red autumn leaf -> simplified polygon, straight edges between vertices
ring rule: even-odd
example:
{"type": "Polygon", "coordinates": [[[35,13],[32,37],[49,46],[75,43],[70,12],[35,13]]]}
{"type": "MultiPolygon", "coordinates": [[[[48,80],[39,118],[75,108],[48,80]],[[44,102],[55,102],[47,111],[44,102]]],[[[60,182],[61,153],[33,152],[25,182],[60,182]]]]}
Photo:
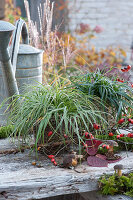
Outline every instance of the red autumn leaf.
{"type": "Polygon", "coordinates": [[[107,160],[107,157],[105,155],[97,154],[96,157],[100,158],[107,161],[109,163],[114,163],[119,161],[123,158],[119,157],[118,159],[112,160],[107,160]]]}
{"type": "Polygon", "coordinates": [[[108,161],[107,161],[104,159],[102,159],[96,156],[90,156],[87,158],[87,162],[89,166],[98,167],[107,167],[108,165],[108,161]]]}
{"type": "Polygon", "coordinates": [[[106,156],[101,154],[97,154],[96,157],[106,160],[107,157],[106,156]]]}
{"type": "Polygon", "coordinates": [[[87,148],[87,153],[92,156],[96,155],[97,151],[97,149],[95,148],[87,148]]]}
{"type": "Polygon", "coordinates": [[[99,145],[103,143],[103,142],[99,140],[94,139],[90,140],[92,139],[88,140],[87,139],[86,143],[88,146],[86,149],[87,153],[90,155],[95,155],[97,152],[99,145]]]}
{"type": "Polygon", "coordinates": [[[111,164],[109,163],[114,163],[119,161],[123,159],[120,157],[118,159],[112,160],[107,160],[108,163],[111,164]]]}

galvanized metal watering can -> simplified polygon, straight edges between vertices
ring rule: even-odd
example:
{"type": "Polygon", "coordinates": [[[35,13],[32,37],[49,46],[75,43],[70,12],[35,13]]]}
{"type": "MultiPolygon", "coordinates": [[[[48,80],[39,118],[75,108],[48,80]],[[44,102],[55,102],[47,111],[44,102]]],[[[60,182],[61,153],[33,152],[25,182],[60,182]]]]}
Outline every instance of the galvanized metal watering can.
{"type": "MultiPolygon", "coordinates": [[[[28,84],[34,84],[34,85],[38,84],[38,82],[42,83],[42,59],[43,51],[39,49],[37,49],[29,45],[29,40],[27,27],[25,21],[21,19],[20,19],[16,22],[15,26],[9,23],[10,22],[0,21],[0,103],[6,98],[12,96],[16,94],[22,93],[22,86],[28,84]],[[13,34],[11,45],[9,49],[9,44],[12,33],[14,33],[13,34]],[[22,36],[22,44],[20,44],[20,39],[22,36]]],[[[3,111],[0,110],[0,125],[2,124],[3,118],[3,111]]]]}

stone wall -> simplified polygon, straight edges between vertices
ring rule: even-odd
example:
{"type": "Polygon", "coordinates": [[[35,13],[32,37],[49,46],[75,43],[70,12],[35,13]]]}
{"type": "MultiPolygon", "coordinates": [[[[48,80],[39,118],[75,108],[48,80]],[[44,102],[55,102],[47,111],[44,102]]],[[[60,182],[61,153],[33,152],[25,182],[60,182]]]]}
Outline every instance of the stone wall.
{"type": "Polygon", "coordinates": [[[104,48],[110,45],[114,46],[119,45],[123,47],[126,51],[128,54],[128,58],[129,60],[131,50],[130,49],[131,44],[133,37],[133,0],[81,0],[68,0],[69,16],[69,29],[73,31],[77,25],[77,24],[84,23],[91,24],[89,25],[93,28],[97,25],[102,26],[104,29],[103,33],[99,34],[97,38],[93,40],[93,44],[99,49],[100,48],[104,48]]]}

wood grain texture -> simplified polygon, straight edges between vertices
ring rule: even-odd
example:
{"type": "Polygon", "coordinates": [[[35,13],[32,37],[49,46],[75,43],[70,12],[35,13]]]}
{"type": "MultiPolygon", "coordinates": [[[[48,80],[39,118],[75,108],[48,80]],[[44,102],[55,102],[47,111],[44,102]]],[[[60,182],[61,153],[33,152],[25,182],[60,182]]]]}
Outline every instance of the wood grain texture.
{"type": "MultiPolygon", "coordinates": [[[[104,173],[113,174],[114,172],[113,168],[115,163],[111,164],[107,167],[100,168],[87,166],[85,161],[81,166],[79,165],[76,169],[76,171],[68,169],[59,168],[52,165],[49,159],[42,155],[39,155],[39,162],[35,157],[34,153],[29,154],[29,150],[25,150],[25,152],[21,153],[6,155],[0,155],[0,193],[4,191],[10,200],[30,200],[41,199],[59,195],[87,192],[97,190],[97,179],[104,173]],[[32,165],[33,160],[37,162],[37,163],[41,163],[41,168],[32,165]]],[[[133,167],[133,153],[129,152],[127,157],[125,151],[121,154],[123,158],[119,163],[123,164],[125,169],[122,171],[126,173],[131,171],[133,167]]],[[[17,146],[14,142],[14,145],[7,140],[0,140],[0,152],[4,149],[11,149],[15,146],[17,146]]],[[[4,198],[2,195],[1,199],[4,198]]]]}

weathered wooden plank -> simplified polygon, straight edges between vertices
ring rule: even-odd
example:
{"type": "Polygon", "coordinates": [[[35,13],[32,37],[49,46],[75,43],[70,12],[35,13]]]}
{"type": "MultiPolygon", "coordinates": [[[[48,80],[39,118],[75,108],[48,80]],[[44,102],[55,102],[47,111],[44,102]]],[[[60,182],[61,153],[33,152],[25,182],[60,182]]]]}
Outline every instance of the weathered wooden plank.
{"type": "MultiPolygon", "coordinates": [[[[76,171],[57,167],[54,167],[48,159],[42,155],[39,156],[39,161],[43,167],[39,168],[30,164],[35,160],[35,156],[32,152],[31,156],[28,149],[24,153],[20,153],[7,155],[0,155],[0,193],[5,191],[8,196],[8,199],[13,200],[22,200],[41,199],[59,195],[87,192],[97,190],[97,179],[104,173],[113,174],[114,172],[113,168],[115,163],[111,164],[106,168],[98,168],[90,167],[85,164],[79,165],[76,170],[82,172],[78,174],[76,171]]],[[[133,168],[133,152],[128,152],[128,158],[125,152],[122,152],[123,159],[118,162],[124,165],[124,173],[130,172],[133,168]]],[[[4,149],[11,149],[15,145],[10,144],[8,140],[0,140],[0,151],[4,149]]]]}

